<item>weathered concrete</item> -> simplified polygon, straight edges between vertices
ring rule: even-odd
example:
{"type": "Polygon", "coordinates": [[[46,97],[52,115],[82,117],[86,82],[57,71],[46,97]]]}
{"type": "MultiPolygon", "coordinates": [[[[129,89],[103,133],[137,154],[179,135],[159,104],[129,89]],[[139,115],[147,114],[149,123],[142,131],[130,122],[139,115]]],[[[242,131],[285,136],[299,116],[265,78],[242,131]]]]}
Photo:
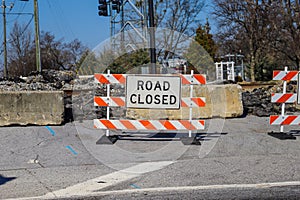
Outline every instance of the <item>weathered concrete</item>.
{"type": "MultiPolygon", "coordinates": [[[[199,108],[193,108],[193,115],[192,115],[194,119],[205,118],[219,117],[223,118],[238,117],[243,114],[242,93],[242,89],[239,85],[232,84],[228,85],[216,85],[194,86],[193,97],[206,97],[206,106],[199,108]]],[[[131,109],[127,109],[127,117],[135,119],[189,119],[189,108],[182,108],[178,110],[163,110],[131,109]]],[[[188,97],[190,93],[189,86],[184,86],[182,90],[182,97],[188,97]]]]}
{"type": "Polygon", "coordinates": [[[24,91],[12,92],[2,91],[0,94],[0,126],[4,126],[16,124],[21,125],[26,125],[30,124],[39,125],[60,125],[63,121],[64,112],[63,93],[62,91],[24,91]]]}

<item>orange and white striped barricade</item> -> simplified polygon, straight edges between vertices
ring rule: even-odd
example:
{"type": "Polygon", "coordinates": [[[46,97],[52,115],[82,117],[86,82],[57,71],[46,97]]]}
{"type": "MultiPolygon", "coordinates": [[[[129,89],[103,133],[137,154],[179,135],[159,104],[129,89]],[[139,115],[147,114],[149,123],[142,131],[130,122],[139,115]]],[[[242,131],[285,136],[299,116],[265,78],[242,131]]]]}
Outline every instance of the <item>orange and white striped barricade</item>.
{"type": "MultiPolygon", "coordinates": [[[[300,125],[300,116],[295,116],[285,115],[285,104],[288,103],[296,103],[297,101],[297,94],[292,93],[288,93],[286,92],[287,88],[287,81],[294,81],[298,79],[298,76],[299,72],[297,71],[288,71],[287,67],[286,66],[284,71],[273,71],[273,80],[279,80],[283,81],[283,92],[281,93],[276,93],[272,94],[271,98],[271,102],[274,103],[280,103],[282,104],[281,111],[281,115],[274,115],[270,116],[270,125],[279,125],[280,127],[280,132],[281,136],[279,137],[288,139],[290,138],[294,139],[294,137],[293,136],[284,134],[284,126],[291,125],[300,125]]],[[[277,137],[276,133],[271,132],[273,133],[269,133],[269,134],[277,137]]]]}
{"type": "Polygon", "coordinates": [[[121,130],[154,130],[152,131],[163,130],[168,131],[168,130],[172,131],[181,130],[200,130],[204,129],[205,124],[204,120],[150,120],[115,120],[99,119],[95,119],[94,122],[94,127],[100,129],[121,130]]]}
{"type": "Polygon", "coordinates": [[[285,71],[279,71],[277,70],[273,71],[273,80],[282,80],[284,81],[297,80],[298,71],[288,71],[287,67],[285,67],[285,71]]]}
{"type": "MultiPolygon", "coordinates": [[[[126,80],[129,75],[123,74],[111,74],[110,74],[109,70],[107,74],[95,74],[94,77],[96,83],[102,84],[106,84],[107,90],[107,96],[94,96],[94,106],[101,107],[107,107],[107,115],[106,119],[94,119],[94,128],[106,130],[106,137],[110,137],[110,130],[122,130],[137,131],[141,130],[152,131],[189,131],[189,138],[193,137],[192,136],[192,131],[201,130],[205,129],[205,120],[192,120],[192,108],[199,107],[204,107],[206,103],[204,97],[193,97],[193,85],[206,84],[206,76],[201,74],[193,74],[193,72],[188,75],[179,75],[180,79],[180,84],[185,85],[190,85],[190,97],[186,97],[182,98],[180,95],[180,106],[189,108],[189,120],[120,120],[110,120],[110,107],[126,107],[126,97],[114,97],[110,95],[110,84],[126,84],[126,80]]],[[[167,76],[170,77],[175,77],[173,76],[167,76]]]]}
{"type": "Polygon", "coordinates": [[[287,115],[283,116],[277,115],[271,115],[270,117],[270,121],[271,125],[300,125],[300,116],[287,115]]]}

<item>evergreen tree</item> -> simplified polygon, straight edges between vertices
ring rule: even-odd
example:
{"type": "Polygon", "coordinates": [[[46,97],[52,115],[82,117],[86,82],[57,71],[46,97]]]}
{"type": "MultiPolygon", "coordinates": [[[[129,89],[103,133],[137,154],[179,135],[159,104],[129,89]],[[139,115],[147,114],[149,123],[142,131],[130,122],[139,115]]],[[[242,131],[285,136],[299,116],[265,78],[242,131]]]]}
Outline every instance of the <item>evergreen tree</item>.
{"type": "Polygon", "coordinates": [[[189,68],[192,68],[202,74],[206,74],[208,79],[213,79],[215,76],[215,69],[214,58],[216,54],[217,48],[217,47],[213,39],[213,35],[209,33],[210,29],[209,23],[207,22],[205,26],[200,25],[196,30],[196,34],[195,39],[190,45],[189,49],[187,51],[184,56],[188,61],[189,65],[189,68]]]}
{"type": "Polygon", "coordinates": [[[208,19],[206,23],[204,26],[201,26],[201,25],[197,28],[196,32],[195,41],[202,46],[213,59],[215,59],[217,48],[217,46],[213,39],[213,35],[210,32],[211,29],[209,24],[208,19]]]}
{"type": "Polygon", "coordinates": [[[114,62],[109,65],[108,68],[109,69],[111,70],[111,73],[126,73],[133,70],[137,73],[139,73],[139,67],[140,67],[149,63],[150,62],[149,51],[146,49],[139,49],[139,50],[128,53],[126,53],[123,55],[114,60],[114,62]]]}

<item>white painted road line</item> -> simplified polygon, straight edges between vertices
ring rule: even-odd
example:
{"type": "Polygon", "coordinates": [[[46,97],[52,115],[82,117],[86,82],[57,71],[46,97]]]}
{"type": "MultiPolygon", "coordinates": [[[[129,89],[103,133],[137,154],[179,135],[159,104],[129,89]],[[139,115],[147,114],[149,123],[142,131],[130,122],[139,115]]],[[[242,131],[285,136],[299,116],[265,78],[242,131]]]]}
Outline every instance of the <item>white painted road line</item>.
{"type": "Polygon", "coordinates": [[[94,192],[102,189],[119,183],[136,177],[141,175],[145,173],[161,169],[164,167],[173,163],[175,163],[171,161],[164,161],[160,162],[147,162],[143,163],[118,171],[102,176],[89,180],[85,182],[81,183],[56,191],[51,192],[45,195],[46,199],[48,197],[60,197],[81,196],[88,195],[94,192]]]}
{"type": "MultiPolygon", "coordinates": [[[[56,196],[59,197],[67,198],[70,197],[83,197],[94,196],[115,195],[119,195],[133,193],[142,193],[153,192],[157,193],[162,192],[170,192],[175,191],[180,192],[198,190],[206,190],[227,189],[264,189],[275,187],[283,187],[296,186],[300,186],[300,181],[292,181],[290,182],[278,182],[268,183],[246,184],[236,184],[216,185],[194,186],[169,187],[151,188],[134,189],[118,190],[110,191],[92,192],[85,194],[73,194],[66,196],[56,196]]],[[[55,196],[45,195],[43,196],[38,197],[18,198],[14,198],[14,200],[24,200],[45,199],[49,199],[55,197],[55,196]]],[[[61,191],[63,190],[58,190],[61,191]]]]}
{"type": "Polygon", "coordinates": [[[207,190],[228,189],[263,189],[275,187],[300,186],[300,181],[296,181],[292,182],[280,182],[268,183],[248,184],[235,184],[217,185],[197,186],[190,186],[170,187],[150,188],[133,189],[119,190],[109,191],[95,192],[89,195],[92,196],[115,195],[127,194],[132,193],[142,193],[153,192],[157,193],[162,192],[170,192],[175,191],[180,192],[198,190],[207,190]]]}

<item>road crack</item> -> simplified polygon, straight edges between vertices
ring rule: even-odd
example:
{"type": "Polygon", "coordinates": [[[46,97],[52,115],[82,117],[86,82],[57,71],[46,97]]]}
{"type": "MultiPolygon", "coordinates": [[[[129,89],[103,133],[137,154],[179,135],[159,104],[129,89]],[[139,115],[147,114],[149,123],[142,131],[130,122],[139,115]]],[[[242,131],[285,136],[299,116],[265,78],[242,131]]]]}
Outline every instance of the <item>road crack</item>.
{"type": "Polygon", "coordinates": [[[57,198],[57,197],[49,187],[45,184],[38,178],[36,177],[34,173],[32,173],[29,169],[25,169],[26,173],[27,171],[28,173],[29,174],[37,180],[39,184],[40,184],[49,192],[47,193],[52,193],[50,194],[54,195],[55,198],[57,198]]]}

